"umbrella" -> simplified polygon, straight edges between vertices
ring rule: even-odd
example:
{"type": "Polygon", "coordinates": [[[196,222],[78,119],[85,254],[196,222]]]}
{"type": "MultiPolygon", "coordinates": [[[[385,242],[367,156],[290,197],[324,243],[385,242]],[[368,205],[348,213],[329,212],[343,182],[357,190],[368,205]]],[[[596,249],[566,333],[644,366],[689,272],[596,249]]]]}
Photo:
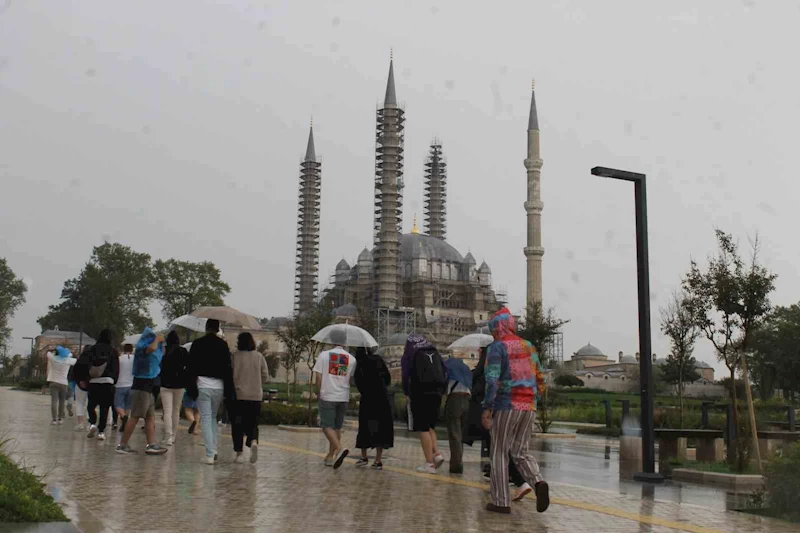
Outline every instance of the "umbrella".
{"type": "Polygon", "coordinates": [[[182,345],[182,347],[188,351],[190,351],[192,344],[192,342],[189,342],[182,345]]]}
{"type": "Polygon", "coordinates": [[[130,344],[135,346],[138,342],[139,339],[141,335],[139,334],[133,334],[135,335],[130,335],[124,338],[122,345],[123,344],[130,344]]]}
{"type": "Polygon", "coordinates": [[[334,324],[326,327],[316,333],[311,339],[321,343],[352,347],[365,347],[370,348],[379,346],[375,340],[368,332],[361,328],[346,324],[334,324]]]}
{"type": "Polygon", "coordinates": [[[191,315],[199,318],[214,319],[229,325],[240,326],[245,329],[258,330],[262,329],[260,324],[256,318],[233,308],[226,306],[213,306],[211,307],[200,307],[194,310],[191,315]]]}
{"type": "Polygon", "coordinates": [[[180,326],[192,331],[201,332],[205,332],[207,318],[201,318],[190,315],[184,315],[177,318],[170,322],[170,326],[180,326]]]}
{"type": "Polygon", "coordinates": [[[450,357],[445,363],[445,367],[447,371],[447,380],[454,380],[471,389],[472,385],[472,374],[470,370],[467,366],[461,359],[450,357]]]}
{"type": "Polygon", "coordinates": [[[479,333],[472,333],[458,339],[449,346],[448,345],[448,350],[454,351],[457,350],[478,350],[481,348],[485,347],[494,342],[494,338],[490,335],[479,333]]]}

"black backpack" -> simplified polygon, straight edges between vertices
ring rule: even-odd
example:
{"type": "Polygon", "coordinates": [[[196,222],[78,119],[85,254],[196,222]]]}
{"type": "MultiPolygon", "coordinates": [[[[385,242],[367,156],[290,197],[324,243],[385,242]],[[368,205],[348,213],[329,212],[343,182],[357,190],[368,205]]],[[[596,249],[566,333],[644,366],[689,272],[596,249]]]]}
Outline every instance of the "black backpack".
{"type": "Polygon", "coordinates": [[[414,388],[414,392],[423,393],[432,393],[443,394],[446,387],[446,379],[443,361],[437,349],[429,348],[417,352],[414,357],[414,371],[412,376],[414,388]]]}

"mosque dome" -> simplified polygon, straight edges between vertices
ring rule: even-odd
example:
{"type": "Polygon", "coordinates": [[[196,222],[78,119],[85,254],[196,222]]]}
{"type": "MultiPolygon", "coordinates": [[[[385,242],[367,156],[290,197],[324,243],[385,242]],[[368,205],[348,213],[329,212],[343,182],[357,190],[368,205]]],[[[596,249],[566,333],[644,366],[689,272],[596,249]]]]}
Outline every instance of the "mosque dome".
{"type": "Polygon", "coordinates": [[[418,259],[435,260],[456,263],[463,263],[465,258],[452,246],[443,240],[427,235],[411,233],[401,235],[400,240],[401,256],[403,261],[410,261],[414,259],[418,259]]]}
{"type": "Polygon", "coordinates": [[[336,308],[332,312],[334,316],[339,317],[354,317],[358,315],[358,309],[354,304],[348,303],[336,308]]]}
{"type": "Polygon", "coordinates": [[[467,252],[469,253],[464,257],[464,263],[467,264],[475,265],[476,261],[474,257],[471,252],[467,252]]]}
{"type": "Polygon", "coordinates": [[[605,357],[602,351],[590,343],[585,346],[579,349],[574,355],[578,357],[605,357]]]}
{"type": "Polygon", "coordinates": [[[291,319],[288,317],[274,317],[269,320],[265,326],[265,330],[275,330],[287,326],[291,323],[291,319]]]}
{"type": "Polygon", "coordinates": [[[487,263],[484,261],[479,268],[479,272],[489,274],[491,274],[491,270],[487,263]]]}
{"type": "Polygon", "coordinates": [[[358,257],[358,262],[372,262],[373,258],[372,254],[369,249],[365,248],[364,248],[358,257]]]}
{"type": "Polygon", "coordinates": [[[625,364],[637,364],[639,363],[634,356],[630,355],[623,355],[619,362],[625,364]]]}
{"type": "Polygon", "coordinates": [[[408,334],[404,333],[395,333],[389,337],[383,344],[383,346],[396,346],[405,345],[408,338],[408,334]]]}
{"type": "Polygon", "coordinates": [[[345,259],[343,259],[337,264],[336,269],[337,271],[350,270],[350,266],[345,259]]]}

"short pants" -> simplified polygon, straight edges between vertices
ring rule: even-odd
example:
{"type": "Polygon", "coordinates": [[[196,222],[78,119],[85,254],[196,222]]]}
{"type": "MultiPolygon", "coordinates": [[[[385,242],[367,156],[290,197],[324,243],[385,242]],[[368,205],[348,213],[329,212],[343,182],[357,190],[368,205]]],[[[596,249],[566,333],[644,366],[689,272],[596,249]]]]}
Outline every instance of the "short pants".
{"type": "Polygon", "coordinates": [[[345,413],[349,402],[333,402],[319,399],[319,423],[321,428],[329,428],[337,430],[342,429],[345,415],[345,413]]]}
{"type": "Polygon", "coordinates": [[[131,410],[131,403],[132,405],[131,396],[131,387],[117,387],[115,390],[115,394],[114,405],[116,409],[121,409],[125,411],[131,410]]]}
{"type": "Polygon", "coordinates": [[[441,404],[441,395],[437,394],[424,394],[416,396],[410,398],[408,404],[408,430],[414,432],[421,432],[430,430],[435,428],[439,416],[439,412],[441,404]]]}
{"type": "Polygon", "coordinates": [[[158,389],[158,379],[147,379],[135,378],[131,390],[131,417],[138,418],[147,418],[155,416],[155,393],[158,389]]]}

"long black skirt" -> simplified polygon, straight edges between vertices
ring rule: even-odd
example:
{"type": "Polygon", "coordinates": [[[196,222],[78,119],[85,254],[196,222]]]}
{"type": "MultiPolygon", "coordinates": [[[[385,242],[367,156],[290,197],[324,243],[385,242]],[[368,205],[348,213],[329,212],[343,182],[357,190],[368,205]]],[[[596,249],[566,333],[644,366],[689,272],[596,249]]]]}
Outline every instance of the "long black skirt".
{"type": "Polygon", "coordinates": [[[359,408],[359,425],[355,448],[361,449],[374,448],[390,449],[393,445],[394,438],[393,431],[393,419],[388,396],[384,395],[372,396],[362,395],[359,408]]]}

